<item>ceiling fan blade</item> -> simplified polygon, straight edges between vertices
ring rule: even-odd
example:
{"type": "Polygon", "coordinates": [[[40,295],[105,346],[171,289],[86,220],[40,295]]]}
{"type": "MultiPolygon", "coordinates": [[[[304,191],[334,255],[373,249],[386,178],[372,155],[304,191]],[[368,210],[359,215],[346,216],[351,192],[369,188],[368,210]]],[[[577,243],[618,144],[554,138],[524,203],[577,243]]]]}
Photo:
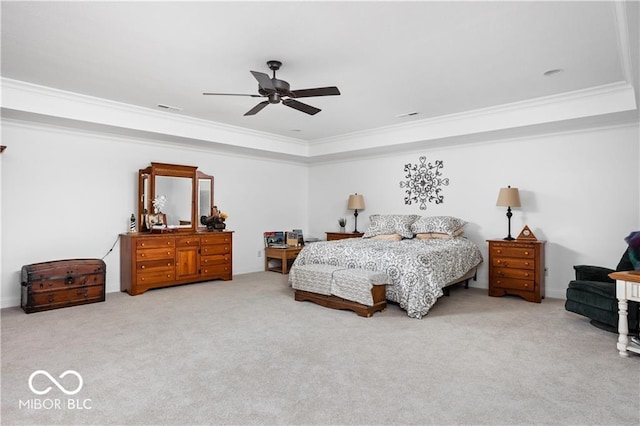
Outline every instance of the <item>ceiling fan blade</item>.
{"type": "Polygon", "coordinates": [[[320,109],[314,107],[300,102],[293,99],[286,99],[281,102],[287,106],[300,111],[306,113],[310,115],[314,115],[321,111],[320,109]]]}
{"type": "Polygon", "coordinates": [[[297,90],[290,91],[292,97],[297,98],[305,97],[324,96],[339,95],[341,94],[338,88],[334,86],[330,86],[332,87],[327,87],[307,89],[297,90]]]}
{"type": "Polygon", "coordinates": [[[273,84],[270,77],[267,74],[259,72],[254,71],[250,71],[253,76],[255,77],[258,82],[260,87],[263,89],[270,91],[275,91],[276,89],[273,84]]]}
{"type": "Polygon", "coordinates": [[[245,116],[254,115],[260,111],[269,104],[269,101],[265,101],[261,102],[255,106],[250,110],[243,115],[245,116]]]}
{"type": "Polygon", "coordinates": [[[206,92],[201,93],[204,95],[214,95],[233,96],[241,96],[258,97],[262,97],[261,95],[255,94],[245,94],[225,93],[218,93],[206,92]]]}

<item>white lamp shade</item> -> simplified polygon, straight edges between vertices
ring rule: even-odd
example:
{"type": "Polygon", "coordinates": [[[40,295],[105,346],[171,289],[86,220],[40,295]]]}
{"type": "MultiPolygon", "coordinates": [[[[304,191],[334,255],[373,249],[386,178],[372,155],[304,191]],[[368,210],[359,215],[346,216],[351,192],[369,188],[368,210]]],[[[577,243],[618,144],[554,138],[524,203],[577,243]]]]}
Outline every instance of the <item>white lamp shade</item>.
{"type": "Polygon", "coordinates": [[[500,188],[500,190],[496,206],[516,207],[520,207],[521,205],[518,188],[506,187],[508,188],[500,188]]]}
{"type": "Polygon", "coordinates": [[[363,195],[359,194],[355,193],[357,194],[350,195],[348,201],[348,209],[351,210],[363,210],[365,207],[363,195]]]}

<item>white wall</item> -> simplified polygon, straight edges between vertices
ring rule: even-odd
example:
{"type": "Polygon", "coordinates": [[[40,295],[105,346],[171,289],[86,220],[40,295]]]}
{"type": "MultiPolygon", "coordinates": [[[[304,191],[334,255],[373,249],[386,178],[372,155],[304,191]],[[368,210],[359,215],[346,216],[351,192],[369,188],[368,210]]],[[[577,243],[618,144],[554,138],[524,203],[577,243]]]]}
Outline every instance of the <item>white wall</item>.
{"type": "Polygon", "coordinates": [[[640,136],[636,125],[454,147],[431,149],[339,163],[311,166],[309,175],[310,189],[309,221],[311,233],[322,235],[326,231],[338,231],[337,219],[342,216],[350,218],[346,230],[353,231],[353,212],[346,209],[348,195],[357,192],[364,195],[366,208],[358,217],[358,229],[364,232],[369,221],[368,215],[378,213],[410,213],[426,215],[454,215],[469,221],[465,234],[482,248],[485,259],[475,286],[487,288],[486,239],[502,238],[507,235],[506,208],[495,206],[499,188],[508,185],[520,188],[522,207],[513,210],[512,235],[516,237],[524,225],[528,225],[539,239],[546,240],[547,297],[563,298],[568,283],[573,277],[572,265],[583,263],[615,267],[626,246],[624,239],[632,230],[640,230],[639,144],[640,136]],[[404,193],[399,184],[404,178],[403,166],[407,163],[417,163],[420,155],[425,155],[428,162],[444,160],[443,176],[450,179],[449,186],[443,186],[444,202],[439,205],[429,203],[426,210],[419,210],[418,205],[404,205],[404,193]]]}
{"type": "MultiPolygon", "coordinates": [[[[8,147],[2,155],[1,181],[2,209],[1,219],[2,243],[0,294],[2,307],[20,305],[20,268],[26,264],[68,258],[102,258],[120,234],[127,231],[130,214],[136,211],[137,170],[147,167],[151,161],[195,166],[215,178],[215,203],[230,217],[227,221],[228,229],[235,231],[233,253],[234,274],[264,270],[264,258],[257,255],[263,251],[262,233],[267,230],[308,229],[307,166],[256,158],[235,156],[187,148],[179,148],[146,141],[14,121],[2,120],[2,144],[8,147]]],[[[107,266],[106,292],[120,291],[118,244],[105,259],[107,266]]]]}
{"type": "MultiPolygon", "coordinates": [[[[409,213],[459,216],[469,221],[465,234],[480,245],[486,258],[486,239],[506,236],[506,209],[494,206],[500,186],[519,186],[523,207],[514,211],[511,234],[515,235],[528,223],[538,238],[547,240],[547,297],[563,297],[574,264],[585,263],[614,267],[626,246],[623,239],[631,230],[640,230],[640,137],[637,125],[444,148],[430,148],[380,157],[357,159],[310,166],[171,146],[145,141],[7,120],[2,121],[2,144],[9,146],[2,155],[0,232],[1,236],[0,302],[2,307],[19,305],[20,273],[21,265],[58,259],[104,256],[121,232],[126,232],[130,215],[136,209],[137,171],[152,161],[192,165],[215,177],[215,203],[230,215],[227,226],[234,231],[234,275],[263,270],[262,231],[301,228],[310,236],[324,237],[324,232],[338,230],[337,218],[348,217],[347,230],[353,230],[353,212],[346,209],[348,195],[357,192],[365,195],[366,209],[359,217],[358,230],[365,231],[370,213],[409,213]],[[398,183],[404,179],[403,164],[418,162],[419,155],[426,155],[427,161],[444,160],[443,174],[451,183],[443,188],[444,204],[429,204],[425,212],[403,203],[404,194],[398,183]]],[[[107,264],[107,292],[119,291],[119,245],[104,259],[107,264]]],[[[483,264],[476,287],[487,287],[486,268],[483,264]]]]}

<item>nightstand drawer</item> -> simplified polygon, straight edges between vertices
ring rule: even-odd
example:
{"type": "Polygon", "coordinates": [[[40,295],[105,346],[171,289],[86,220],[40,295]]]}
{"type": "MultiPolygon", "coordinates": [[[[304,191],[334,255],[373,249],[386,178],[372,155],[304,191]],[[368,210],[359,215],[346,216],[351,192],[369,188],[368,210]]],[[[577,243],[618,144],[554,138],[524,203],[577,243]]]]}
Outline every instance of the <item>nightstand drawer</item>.
{"type": "Polygon", "coordinates": [[[520,279],[533,280],[536,273],[532,270],[523,269],[501,268],[495,268],[494,271],[495,276],[498,277],[515,278],[520,279]]]}
{"type": "Polygon", "coordinates": [[[524,258],[526,259],[514,258],[507,258],[501,257],[499,258],[492,258],[492,266],[499,268],[508,268],[529,269],[534,270],[535,263],[532,259],[524,258]]]}
{"type": "Polygon", "coordinates": [[[529,258],[533,259],[535,256],[535,249],[532,247],[511,247],[495,246],[491,246],[492,254],[498,256],[514,257],[523,258],[529,258]]]}
{"type": "Polygon", "coordinates": [[[495,277],[494,281],[495,285],[501,288],[530,291],[534,291],[535,287],[534,280],[527,280],[512,278],[495,277]]]}

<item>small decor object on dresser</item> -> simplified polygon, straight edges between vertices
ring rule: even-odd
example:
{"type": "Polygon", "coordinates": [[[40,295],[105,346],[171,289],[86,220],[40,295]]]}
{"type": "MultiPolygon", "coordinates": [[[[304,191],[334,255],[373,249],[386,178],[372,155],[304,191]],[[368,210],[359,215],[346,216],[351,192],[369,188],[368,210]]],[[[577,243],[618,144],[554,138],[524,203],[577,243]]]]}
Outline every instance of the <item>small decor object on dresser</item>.
{"type": "Polygon", "coordinates": [[[533,233],[528,226],[525,225],[525,226],[517,237],[516,240],[521,241],[537,241],[537,239],[533,233]]]}
{"type": "Polygon", "coordinates": [[[30,313],[78,305],[105,301],[105,286],[106,264],[100,259],[70,259],[23,265],[21,272],[21,307],[26,313],[30,313]]]}

